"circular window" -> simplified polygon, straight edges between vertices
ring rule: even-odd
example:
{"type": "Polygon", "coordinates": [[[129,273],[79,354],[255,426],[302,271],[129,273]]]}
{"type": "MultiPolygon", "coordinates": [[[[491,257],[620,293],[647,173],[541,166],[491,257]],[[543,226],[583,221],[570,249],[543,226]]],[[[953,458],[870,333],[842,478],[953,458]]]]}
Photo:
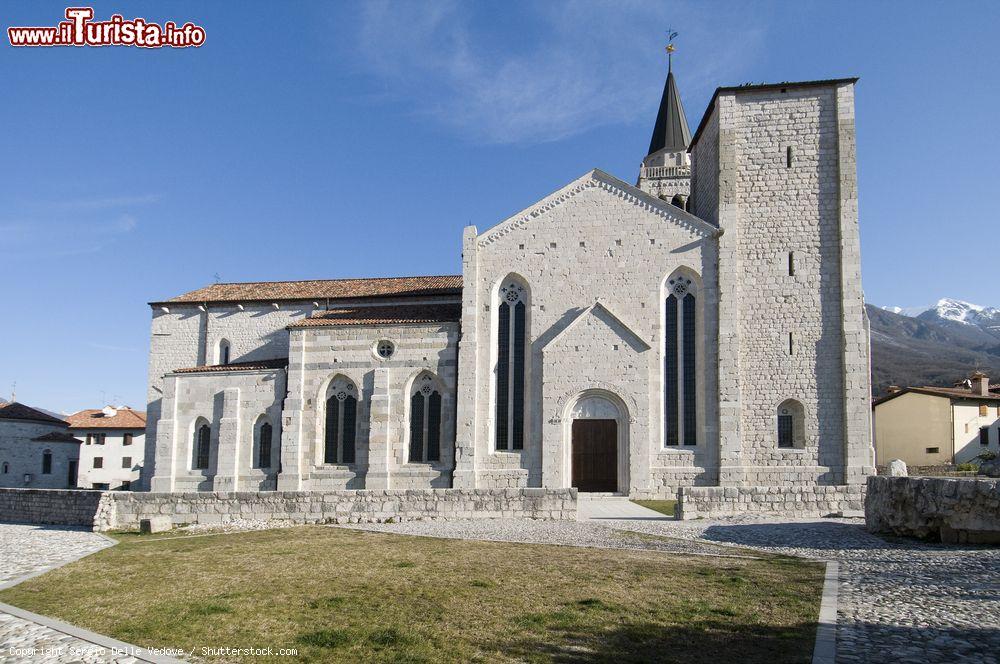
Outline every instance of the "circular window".
{"type": "Polygon", "coordinates": [[[394,344],[388,340],[379,340],[375,346],[375,352],[377,356],[383,359],[388,359],[394,354],[395,348],[394,344]]]}

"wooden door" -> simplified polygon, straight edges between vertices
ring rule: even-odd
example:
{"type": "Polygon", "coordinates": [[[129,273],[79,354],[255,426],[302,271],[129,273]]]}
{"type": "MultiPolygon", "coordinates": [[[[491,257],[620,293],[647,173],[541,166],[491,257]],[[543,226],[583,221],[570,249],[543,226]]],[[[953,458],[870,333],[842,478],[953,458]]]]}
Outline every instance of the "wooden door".
{"type": "Polygon", "coordinates": [[[586,420],[574,420],[572,426],[572,486],[584,492],[614,492],[618,490],[617,473],[617,424],[616,420],[600,419],[588,419],[586,420]]]}

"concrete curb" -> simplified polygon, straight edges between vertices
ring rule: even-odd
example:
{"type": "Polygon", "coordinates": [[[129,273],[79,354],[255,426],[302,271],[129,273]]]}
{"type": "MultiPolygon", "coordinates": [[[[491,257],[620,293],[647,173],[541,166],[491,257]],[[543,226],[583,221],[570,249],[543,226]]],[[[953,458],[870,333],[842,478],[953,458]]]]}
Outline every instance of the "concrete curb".
{"type": "Polygon", "coordinates": [[[80,640],[112,651],[114,657],[132,657],[140,661],[156,664],[183,664],[183,661],[167,655],[161,655],[147,649],[136,646],[50,618],[21,609],[4,603],[0,603],[0,611],[70,636],[80,640]]]}
{"type": "MultiPolygon", "coordinates": [[[[156,664],[181,664],[183,661],[166,655],[160,655],[145,648],[141,648],[91,631],[76,627],[67,623],[21,609],[4,603],[0,603],[0,611],[70,636],[80,640],[112,651],[119,657],[132,657],[140,661],[156,664]]],[[[14,578],[0,584],[0,590],[5,590],[46,573],[97,553],[118,544],[117,540],[99,533],[93,533],[110,543],[108,546],[72,557],[22,576],[14,578]]]]}
{"type": "Polygon", "coordinates": [[[812,664],[835,664],[836,657],[837,625],[839,585],[839,562],[829,560],[826,564],[826,569],[814,649],[813,653],[812,664]]]}

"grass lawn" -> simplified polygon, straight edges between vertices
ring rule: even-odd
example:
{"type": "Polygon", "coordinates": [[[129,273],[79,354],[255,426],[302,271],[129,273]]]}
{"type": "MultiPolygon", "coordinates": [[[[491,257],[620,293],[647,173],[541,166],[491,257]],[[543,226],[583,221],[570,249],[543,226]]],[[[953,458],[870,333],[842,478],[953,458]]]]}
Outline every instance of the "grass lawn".
{"type": "MultiPolygon", "coordinates": [[[[172,539],[122,538],[121,544],[0,593],[3,601],[139,645],[191,649],[199,656],[201,647],[296,648],[299,661],[493,662],[498,661],[745,663],[810,662],[823,577],[822,565],[793,559],[750,560],[687,556],[682,554],[418,538],[313,526],[266,531],[172,539]]],[[[242,661],[239,657],[207,656],[207,661],[242,661]]]]}
{"type": "Polygon", "coordinates": [[[672,517],[675,515],[674,509],[677,501],[673,500],[631,500],[636,504],[672,517]]]}

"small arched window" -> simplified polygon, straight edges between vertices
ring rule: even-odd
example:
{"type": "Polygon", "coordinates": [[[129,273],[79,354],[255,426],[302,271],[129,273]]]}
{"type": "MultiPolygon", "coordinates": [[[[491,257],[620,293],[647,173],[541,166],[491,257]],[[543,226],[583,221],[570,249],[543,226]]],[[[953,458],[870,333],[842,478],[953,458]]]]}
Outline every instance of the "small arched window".
{"type": "Polygon", "coordinates": [[[257,436],[258,440],[257,449],[258,450],[256,467],[263,469],[270,468],[272,464],[271,460],[272,452],[272,427],[269,422],[263,421],[258,428],[257,436]]]}
{"type": "Polygon", "coordinates": [[[801,403],[793,399],[788,399],[779,405],[777,411],[777,443],[779,448],[799,448],[804,446],[804,409],[801,403]]]}
{"type": "Polygon", "coordinates": [[[671,201],[671,204],[681,209],[685,209],[685,201],[683,195],[677,194],[679,195],[674,195],[671,201]]]}
{"type": "Polygon", "coordinates": [[[224,365],[228,365],[230,362],[230,342],[225,339],[221,339],[218,346],[217,364],[224,365]]]}
{"type": "Polygon", "coordinates": [[[440,460],[441,421],[442,399],[441,392],[431,374],[424,373],[415,380],[411,393],[410,404],[410,436],[408,462],[413,463],[435,462],[440,460]]]}
{"type": "Polygon", "coordinates": [[[52,452],[49,450],[44,450],[42,457],[42,474],[51,474],[52,470],[52,452]]]}
{"type": "Polygon", "coordinates": [[[324,443],[324,464],[353,464],[355,460],[357,410],[357,389],[353,382],[340,375],[330,385],[326,402],[326,413],[324,443]]]}
{"type": "Polygon", "coordinates": [[[202,423],[196,427],[194,435],[194,442],[193,469],[198,470],[204,470],[209,469],[211,437],[211,427],[206,423],[202,423]]]}
{"type": "Polygon", "coordinates": [[[3,462],[2,467],[2,474],[9,474],[9,463],[7,462],[3,462]]]}
{"type": "Polygon", "coordinates": [[[525,372],[526,366],[528,293],[523,284],[509,279],[500,287],[497,324],[496,411],[496,450],[520,450],[524,448],[525,408],[525,372]]]}

